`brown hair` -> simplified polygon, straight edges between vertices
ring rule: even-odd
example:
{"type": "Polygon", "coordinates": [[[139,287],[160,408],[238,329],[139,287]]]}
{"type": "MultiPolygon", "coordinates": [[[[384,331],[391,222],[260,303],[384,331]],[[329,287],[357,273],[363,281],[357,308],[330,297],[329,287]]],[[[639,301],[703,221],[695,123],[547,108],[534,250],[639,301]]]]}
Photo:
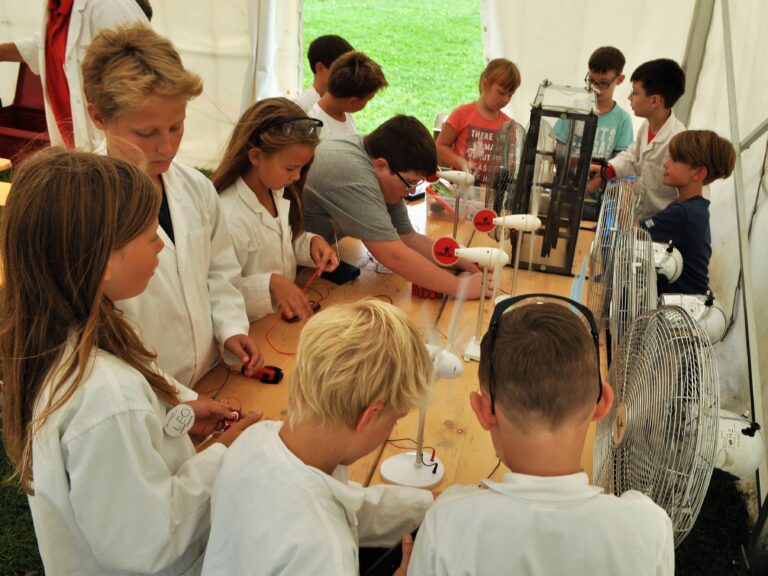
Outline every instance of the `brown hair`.
{"type": "Polygon", "coordinates": [[[326,68],[330,68],[334,61],[343,54],[354,49],[348,41],[337,35],[324,35],[316,38],[311,42],[308,49],[307,56],[312,73],[316,73],[316,67],[317,63],[322,63],[326,68]]]}
{"type": "Polygon", "coordinates": [[[487,390],[489,374],[489,358],[493,363],[495,402],[508,419],[523,430],[542,425],[553,431],[574,416],[586,417],[595,404],[597,363],[593,340],[583,321],[565,306],[551,303],[535,303],[512,308],[500,318],[493,350],[488,332],[482,339],[479,372],[480,385],[487,390]]]}
{"type": "Polygon", "coordinates": [[[161,198],[147,175],[129,163],[113,158],[52,148],[30,157],[15,174],[13,188],[3,214],[0,244],[4,282],[2,286],[2,318],[0,322],[0,353],[4,383],[3,432],[6,449],[26,492],[32,493],[32,437],[49,416],[64,405],[80,388],[95,348],[109,352],[142,374],[160,398],[172,404],[178,403],[176,389],[149,366],[154,358],[103,291],[103,279],[110,256],[140,234],[157,218],[161,198]]]}
{"type": "Polygon", "coordinates": [[[498,84],[505,90],[514,93],[520,85],[521,79],[520,71],[514,63],[509,60],[502,58],[498,58],[490,61],[485,68],[480,77],[478,86],[481,93],[483,80],[487,81],[488,85],[498,84]]]}
{"type": "Polygon", "coordinates": [[[401,172],[408,171],[414,171],[425,177],[435,174],[437,167],[437,154],[434,139],[427,129],[419,120],[412,116],[396,115],[383,123],[372,132],[364,137],[365,150],[372,159],[383,158],[387,160],[390,168],[401,172]]]}
{"type": "Polygon", "coordinates": [[[610,46],[604,46],[595,50],[590,57],[588,63],[588,69],[598,73],[606,73],[610,71],[614,71],[618,74],[622,74],[626,62],[623,53],[617,48],[610,46]]]}
{"type": "Polygon", "coordinates": [[[674,105],[685,92],[685,73],[676,61],[669,59],[656,59],[642,64],[633,71],[630,81],[640,83],[647,96],[659,95],[664,101],[664,108],[671,109],[674,105]]]}
{"type": "Polygon", "coordinates": [[[143,24],[135,24],[130,26],[100,32],[88,47],[82,65],[83,88],[87,100],[108,120],[139,109],[144,105],[147,97],[152,96],[192,99],[202,93],[202,81],[199,76],[186,70],[178,53],[170,41],[143,24]]]}
{"type": "MultiPolygon", "coordinates": [[[[295,132],[288,134],[279,129],[264,128],[283,119],[298,117],[307,117],[306,113],[294,102],[286,98],[269,98],[260,101],[253,105],[242,115],[234,129],[222,161],[211,177],[215,188],[220,192],[232,185],[238,178],[245,174],[251,164],[248,155],[249,149],[255,146],[254,136],[258,135],[258,148],[268,155],[272,155],[289,146],[298,144],[316,147],[320,141],[317,131],[310,134],[295,132]]],[[[298,181],[285,188],[284,195],[290,202],[289,219],[294,239],[303,231],[303,188],[312,160],[301,168],[301,176],[298,181]]]]}
{"type": "Polygon", "coordinates": [[[669,146],[669,156],[676,162],[680,162],[693,167],[704,167],[707,171],[707,175],[702,184],[707,185],[718,179],[729,177],[735,167],[736,157],[735,149],[730,141],[709,130],[688,130],[676,134],[671,140],[669,146]]]}
{"type": "Polygon", "coordinates": [[[347,98],[351,97],[366,98],[389,85],[380,66],[363,52],[351,51],[343,54],[334,61],[329,72],[327,91],[335,98],[347,98]]]}

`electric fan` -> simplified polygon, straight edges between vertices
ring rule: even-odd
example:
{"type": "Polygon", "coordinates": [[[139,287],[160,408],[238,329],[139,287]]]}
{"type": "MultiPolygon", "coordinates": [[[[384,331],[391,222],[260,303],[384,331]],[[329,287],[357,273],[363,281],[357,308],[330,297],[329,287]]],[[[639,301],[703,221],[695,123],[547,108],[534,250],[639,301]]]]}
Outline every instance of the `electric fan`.
{"type": "Polygon", "coordinates": [[[609,317],[609,307],[613,278],[614,253],[619,234],[624,230],[632,226],[637,200],[630,185],[624,180],[610,182],[606,188],[593,241],[591,245],[588,270],[589,280],[587,299],[587,305],[594,317],[599,329],[606,329],[609,317]]]}
{"type": "Polygon", "coordinates": [[[628,490],[641,491],[666,510],[673,523],[675,546],[679,545],[693,526],[702,504],[715,464],[727,471],[735,470],[733,463],[737,461],[740,474],[756,468],[762,455],[762,438],[752,425],[741,430],[737,447],[729,438],[740,425],[733,426],[733,417],[720,414],[718,376],[710,340],[697,322],[681,307],[663,306],[639,316],[627,329],[610,369],[609,380],[615,392],[615,400],[609,415],[598,423],[593,454],[593,483],[618,496],[628,490]],[[718,436],[719,425],[730,432],[718,436]]]}
{"type": "MultiPolygon", "coordinates": [[[[485,206],[492,209],[499,216],[512,213],[512,204],[514,192],[518,179],[526,133],[523,127],[512,119],[503,123],[501,127],[495,134],[490,153],[490,158],[488,164],[488,176],[487,180],[485,206]]],[[[496,240],[499,237],[492,235],[496,240]]]]}

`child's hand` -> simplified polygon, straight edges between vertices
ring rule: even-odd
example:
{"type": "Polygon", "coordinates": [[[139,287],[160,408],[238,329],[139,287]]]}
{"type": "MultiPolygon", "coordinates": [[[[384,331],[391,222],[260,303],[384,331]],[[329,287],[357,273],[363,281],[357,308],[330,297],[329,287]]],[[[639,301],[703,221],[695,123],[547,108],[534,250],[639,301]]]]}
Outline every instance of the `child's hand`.
{"type": "Polygon", "coordinates": [[[402,546],[402,556],[401,563],[397,570],[393,574],[393,576],[406,576],[408,567],[414,546],[414,540],[410,534],[406,534],[402,539],[401,548],[402,546]]]}
{"type": "Polygon", "coordinates": [[[586,186],[586,193],[593,193],[597,191],[600,187],[602,183],[602,179],[599,174],[590,180],[589,180],[586,186]]]}
{"type": "Polygon", "coordinates": [[[228,447],[232,444],[237,437],[247,428],[258,421],[263,417],[263,413],[260,411],[250,411],[243,414],[239,420],[231,425],[228,429],[215,438],[214,442],[221,443],[228,447]]]}
{"type": "Polygon", "coordinates": [[[320,236],[316,236],[312,238],[310,245],[310,253],[313,261],[317,267],[324,267],[323,272],[330,272],[336,269],[339,264],[338,258],[336,253],[326,240],[320,236]]]}
{"type": "Polygon", "coordinates": [[[304,320],[310,317],[313,313],[312,306],[306,294],[294,283],[283,276],[276,274],[271,274],[269,287],[272,300],[277,306],[286,318],[291,319],[296,317],[300,320],[304,320]]]}
{"type": "Polygon", "coordinates": [[[474,274],[481,271],[479,267],[472,262],[464,258],[460,258],[458,262],[455,264],[454,268],[467,272],[474,274]]]}
{"type": "Polygon", "coordinates": [[[224,419],[235,420],[238,416],[227,404],[201,395],[196,400],[184,402],[193,409],[195,416],[194,424],[188,432],[190,436],[196,437],[202,439],[207,437],[215,431],[218,424],[224,419]]]}
{"type": "Polygon", "coordinates": [[[233,354],[239,359],[243,366],[243,372],[245,376],[252,377],[256,370],[263,362],[260,352],[257,346],[250,337],[244,334],[232,336],[225,341],[224,348],[233,354]]]}

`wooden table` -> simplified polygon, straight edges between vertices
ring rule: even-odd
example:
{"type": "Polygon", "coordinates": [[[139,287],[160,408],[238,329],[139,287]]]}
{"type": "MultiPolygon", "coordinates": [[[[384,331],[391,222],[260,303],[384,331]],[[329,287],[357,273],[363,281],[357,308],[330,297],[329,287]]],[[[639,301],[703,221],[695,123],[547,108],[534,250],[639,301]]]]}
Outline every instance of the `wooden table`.
{"type": "MultiPolygon", "coordinates": [[[[441,491],[454,482],[474,484],[490,474],[498,462],[488,433],[481,429],[469,404],[469,392],[478,389],[477,362],[466,362],[463,376],[454,380],[437,382],[435,396],[427,413],[425,444],[435,447],[446,468],[445,478],[434,490],[441,491]]],[[[319,278],[313,285],[313,298],[320,298],[323,308],[335,303],[352,301],[369,295],[389,300],[405,311],[416,324],[425,341],[444,343],[455,304],[454,300],[428,300],[412,297],[410,283],[395,275],[376,273],[376,265],[360,241],[344,238],[339,244],[342,260],[361,267],[361,276],[356,280],[340,287],[319,278]]],[[[269,419],[282,419],[286,416],[288,378],[293,366],[295,350],[303,323],[288,324],[273,314],[251,324],[250,334],[259,346],[266,363],[282,368],[286,376],[280,385],[262,384],[217,366],[196,385],[196,391],[221,399],[236,398],[244,409],[261,409],[269,419]]],[[[516,293],[543,292],[570,295],[572,279],[564,276],[521,270],[518,276],[516,293]]],[[[401,451],[391,444],[387,443],[351,467],[350,477],[364,485],[383,482],[377,468],[382,460],[401,451]]],[[[434,238],[451,233],[451,222],[427,219],[425,204],[421,202],[408,207],[416,229],[434,238]]],[[[454,352],[460,355],[464,345],[475,332],[479,301],[465,302],[460,313],[454,352]]],[[[470,222],[459,226],[458,239],[462,244],[476,246],[494,244],[486,234],[474,234],[470,222]]],[[[414,412],[398,422],[390,438],[416,438],[418,415],[414,412]]],[[[591,233],[582,231],[574,260],[575,272],[580,268],[583,255],[588,253],[591,233]]],[[[582,460],[585,470],[591,472],[592,439],[587,442],[582,460]]],[[[510,290],[513,269],[506,268],[500,286],[502,291],[510,290]]],[[[487,300],[482,331],[486,330],[493,305],[487,300]]],[[[311,274],[311,270],[302,270],[296,281],[302,286],[311,274]]],[[[501,465],[493,477],[498,478],[504,471],[501,465]]],[[[413,447],[407,440],[398,445],[413,447]]]]}

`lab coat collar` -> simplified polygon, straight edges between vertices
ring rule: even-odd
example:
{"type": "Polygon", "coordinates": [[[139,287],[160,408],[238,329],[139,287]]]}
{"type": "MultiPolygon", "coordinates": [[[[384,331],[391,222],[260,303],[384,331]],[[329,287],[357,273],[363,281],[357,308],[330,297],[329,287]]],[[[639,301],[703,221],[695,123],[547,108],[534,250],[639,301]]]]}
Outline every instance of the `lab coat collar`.
{"type": "Polygon", "coordinates": [[[555,502],[563,504],[579,502],[596,497],[603,493],[603,489],[589,484],[589,479],[586,473],[581,472],[569,475],[549,477],[534,476],[510,472],[504,475],[502,482],[497,482],[487,479],[481,482],[489,489],[502,494],[525,500],[551,503],[555,502]]]}
{"type": "Polygon", "coordinates": [[[322,496],[337,501],[343,508],[350,525],[357,526],[357,513],[363,505],[365,494],[361,486],[348,484],[348,471],[347,466],[340,465],[334,471],[333,475],[329,475],[318,469],[304,463],[286,447],[279,435],[283,422],[267,421],[257,424],[270,429],[269,441],[271,445],[270,450],[274,457],[274,463],[288,476],[303,489],[317,493],[322,496]]]}
{"type": "Polygon", "coordinates": [[[673,111],[671,111],[670,115],[649,144],[649,148],[655,145],[664,144],[671,138],[673,130],[678,121],[673,111]]]}
{"type": "Polygon", "coordinates": [[[288,216],[290,208],[290,202],[283,197],[284,189],[271,190],[272,195],[277,211],[279,224],[259,201],[256,195],[240,176],[235,183],[237,194],[240,199],[250,211],[260,217],[262,224],[281,234],[281,227],[285,229],[289,226],[288,216]]]}

